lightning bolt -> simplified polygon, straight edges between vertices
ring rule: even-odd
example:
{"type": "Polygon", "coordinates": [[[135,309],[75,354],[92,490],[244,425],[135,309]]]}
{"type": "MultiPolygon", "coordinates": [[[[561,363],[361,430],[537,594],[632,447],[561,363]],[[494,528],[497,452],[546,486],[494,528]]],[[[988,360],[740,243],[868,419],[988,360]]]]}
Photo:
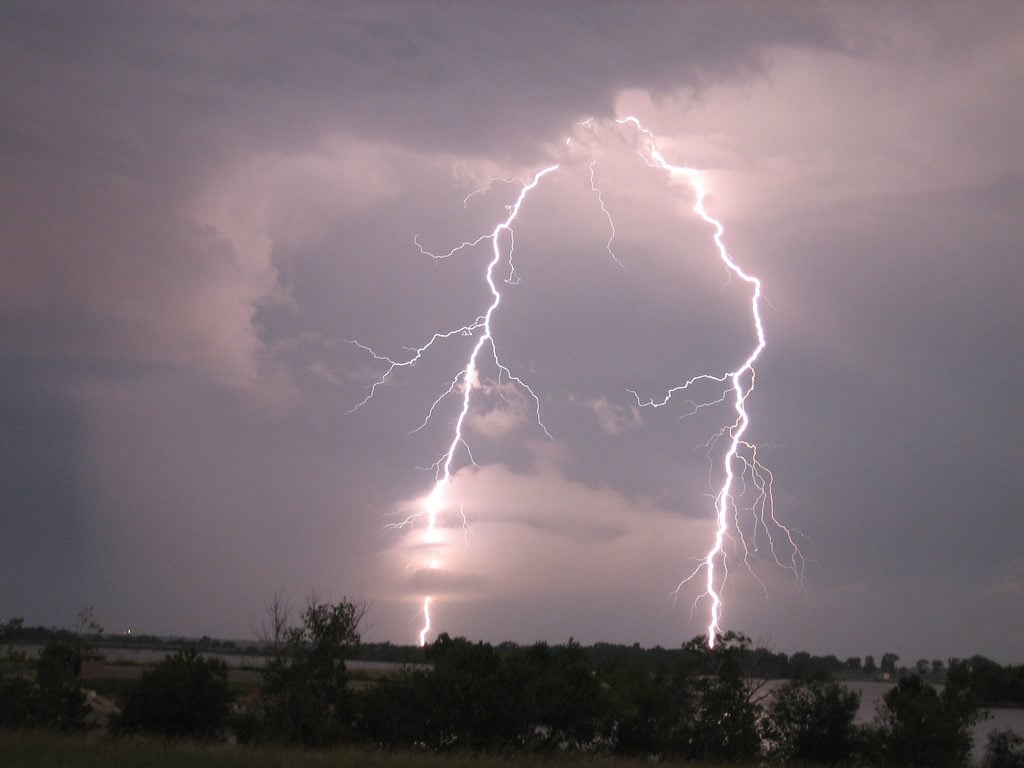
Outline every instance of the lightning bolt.
{"type": "MultiPolygon", "coordinates": [[[[452,395],[461,394],[461,406],[452,431],[452,437],[447,449],[435,463],[435,484],[425,500],[424,507],[394,527],[410,526],[419,518],[426,518],[424,543],[436,544],[439,539],[437,525],[438,516],[444,507],[453,472],[458,448],[464,444],[464,425],[469,413],[474,389],[479,388],[478,360],[484,349],[488,349],[500,374],[527,393],[534,404],[537,422],[547,437],[552,438],[540,417],[540,402],[533,390],[500,361],[492,332],[491,321],[502,300],[495,277],[496,268],[504,259],[509,265],[509,274],[505,282],[515,282],[513,224],[529,194],[545,177],[558,169],[560,164],[553,164],[537,172],[529,182],[523,185],[515,202],[507,207],[508,214],[491,232],[471,241],[466,241],[444,254],[434,254],[415,241],[421,252],[435,259],[447,259],[459,252],[489,240],[491,247],[491,256],[485,271],[485,279],[492,299],[485,311],[468,324],[434,334],[404,360],[396,360],[378,353],[368,346],[357,341],[350,342],[370,353],[375,359],[386,364],[384,372],[369,388],[368,395],[349,412],[354,411],[367,403],[396,370],[413,365],[436,343],[455,336],[471,336],[479,334],[463,368],[431,405],[419,430],[428,423],[438,405],[452,395]]],[[[431,606],[434,598],[429,595],[424,598],[422,610],[424,624],[418,636],[420,645],[424,645],[431,630],[431,606]]],[[[439,568],[441,563],[430,561],[431,570],[439,568]]]]}
{"type": "Polygon", "coordinates": [[[706,210],[707,189],[704,176],[699,170],[669,163],[659,149],[654,134],[643,126],[637,118],[631,116],[615,121],[621,125],[629,125],[645,137],[647,153],[641,155],[644,162],[688,183],[695,194],[694,212],[711,227],[718,256],[730,275],[737,277],[750,287],[750,314],[757,343],[738,367],[721,375],[700,374],[667,391],[660,400],[643,400],[636,391],[632,392],[640,407],[660,407],[698,382],[715,382],[722,386],[722,395],[714,400],[691,402],[692,412],[729,401],[736,418],[715,437],[726,437],[727,447],[720,463],[723,478],[715,493],[715,533],[712,544],[697,566],[677,587],[674,594],[678,595],[684,585],[704,574],[705,592],[697,598],[707,597],[710,602],[710,615],[707,630],[707,645],[713,649],[720,634],[723,603],[722,589],[728,574],[726,543],[734,530],[738,536],[745,564],[749,567],[754,544],[748,545],[739,523],[734,488],[748,476],[757,493],[750,509],[755,518],[754,535],[761,529],[767,534],[771,554],[775,562],[793,571],[799,581],[802,576],[803,558],[795,539],[797,532],[783,525],[775,516],[771,473],[758,461],[756,446],[743,439],[751,421],[745,402],[755,386],[755,366],[767,344],[761,310],[763,299],[761,280],[744,270],[734,259],[724,243],[724,225],[706,210]],[[775,547],[772,531],[782,531],[791,547],[790,565],[783,565],[775,547]]]}
{"type": "MultiPolygon", "coordinates": [[[[699,374],[666,391],[660,399],[646,398],[631,390],[639,407],[660,408],[676,397],[688,397],[691,386],[712,382],[722,394],[714,400],[690,401],[691,413],[728,402],[736,415],[708,444],[709,457],[720,440],[727,441],[719,465],[722,478],[714,494],[715,533],[711,546],[689,575],[678,584],[673,594],[677,597],[685,585],[704,574],[704,590],[694,602],[707,598],[711,604],[706,643],[713,648],[721,632],[722,590],[728,575],[727,543],[736,540],[749,569],[759,532],[766,534],[773,559],[801,576],[803,560],[792,532],[775,518],[771,474],[758,460],[756,446],[744,439],[751,421],[745,402],[755,386],[754,366],[767,345],[761,313],[763,301],[761,280],[745,271],[732,257],[723,242],[724,225],[705,209],[707,191],[704,176],[698,169],[671,164],[661,153],[654,135],[633,116],[614,121],[618,125],[630,128],[642,137],[643,148],[637,151],[645,164],[687,182],[696,198],[692,209],[711,229],[718,256],[730,276],[737,278],[750,287],[750,312],[756,343],[736,369],[720,374],[699,374]],[[791,548],[790,564],[781,563],[773,534],[782,530],[791,548]],[[740,523],[740,512],[751,512],[755,521],[749,542],[740,523]],[[741,510],[736,499],[744,497],[748,481],[754,489],[754,501],[741,510]]],[[[486,350],[498,372],[498,394],[503,380],[517,386],[533,403],[536,422],[547,438],[553,438],[541,419],[540,400],[531,388],[501,361],[492,331],[492,320],[503,299],[495,274],[503,261],[509,266],[504,283],[516,284],[514,224],[531,192],[548,176],[561,168],[557,162],[538,170],[528,182],[523,182],[515,201],[506,206],[507,216],[490,231],[440,254],[427,250],[416,237],[413,242],[422,254],[441,261],[488,242],[491,249],[484,275],[491,301],[470,323],[432,333],[421,346],[405,348],[409,355],[399,359],[381,354],[362,342],[349,340],[384,366],[383,372],[368,387],[366,396],[349,411],[361,409],[399,370],[415,365],[433,346],[457,337],[476,337],[463,367],[433,401],[416,432],[428,424],[440,403],[455,396],[461,405],[446,449],[432,466],[436,481],[418,509],[391,528],[423,526],[423,543],[430,547],[440,542],[438,519],[446,507],[460,447],[474,464],[463,434],[474,391],[483,387],[479,377],[479,363],[486,350]]],[[[620,266],[624,266],[611,247],[616,235],[614,219],[595,180],[597,160],[592,156],[588,166],[590,187],[611,230],[604,250],[620,266]]],[[[433,595],[426,595],[422,603],[423,624],[418,636],[419,645],[424,645],[432,631],[433,595]]],[[[439,569],[443,564],[436,558],[427,561],[431,570],[439,569]]],[[[592,118],[580,124],[595,134],[592,118]]],[[[464,206],[475,195],[485,190],[478,190],[465,197],[464,206]]],[[[515,179],[499,179],[506,183],[517,183],[515,179]]]]}
{"type": "Polygon", "coordinates": [[[426,644],[427,638],[431,630],[431,623],[430,608],[432,601],[432,597],[428,596],[424,598],[422,611],[423,613],[423,625],[418,635],[418,645],[422,647],[426,644]]]}

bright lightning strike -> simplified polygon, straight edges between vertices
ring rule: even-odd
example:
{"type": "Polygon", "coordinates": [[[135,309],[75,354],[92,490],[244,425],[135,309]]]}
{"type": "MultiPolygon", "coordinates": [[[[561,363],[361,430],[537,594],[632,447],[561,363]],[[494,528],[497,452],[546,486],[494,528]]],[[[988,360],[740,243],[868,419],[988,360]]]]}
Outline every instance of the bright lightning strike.
{"type": "MultiPolygon", "coordinates": [[[[674,594],[703,574],[704,591],[696,600],[707,598],[711,607],[706,640],[712,648],[721,632],[722,590],[728,575],[728,542],[736,540],[748,568],[759,531],[767,536],[772,558],[782,565],[772,534],[782,531],[792,552],[788,568],[801,577],[803,561],[792,531],[780,523],[774,515],[771,473],[758,461],[756,447],[744,439],[751,420],[745,403],[755,384],[754,366],[767,346],[760,308],[763,302],[761,281],[738,265],[723,242],[724,225],[704,207],[707,194],[704,176],[697,169],[670,164],[659,150],[654,135],[633,116],[614,121],[639,133],[644,146],[639,153],[645,164],[686,182],[695,194],[694,212],[711,228],[719,259],[728,272],[750,288],[750,313],[756,344],[736,368],[721,374],[700,374],[669,390],[659,399],[644,399],[632,392],[639,406],[656,408],[667,405],[674,397],[689,397],[688,391],[694,384],[713,382],[722,394],[714,400],[690,401],[691,413],[728,402],[736,416],[709,443],[709,452],[724,438],[727,447],[719,462],[722,480],[715,486],[715,534],[711,545],[692,573],[680,582],[674,594]],[[739,519],[741,512],[753,513],[754,525],[750,542],[745,537],[739,519]],[[741,510],[736,499],[744,496],[748,481],[754,489],[754,503],[741,510]]],[[[495,277],[500,263],[507,262],[506,284],[516,285],[514,224],[531,192],[562,165],[554,163],[536,172],[528,183],[524,181],[514,202],[506,206],[507,216],[489,232],[437,255],[413,239],[422,254],[441,261],[488,242],[491,254],[483,274],[491,299],[483,312],[464,325],[434,332],[421,346],[407,348],[408,355],[400,359],[380,354],[361,342],[351,341],[385,366],[382,374],[369,385],[367,394],[350,412],[363,407],[399,370],[413,366],[436,345],[456,337],[476,337],[463,367],[431,404],[417,431],[429,423],[441,401],[454,397],[460,405],[446,449],[434,463],[435,481],[422,506],[392,528],[423,526],[422,542],[430,548],[442,540],[437,520],[449,503],[448,495],[461,447],[470,463],[474,463],[463,433],[475,390],[482,389],[478,368],[485,351],[498,371],[499,394],[502,381],[515,385],[532,400],[536,422],[547,437],[552,438],[541,418],[540,400],[531,388],[501,361],[492,331],[492,320],[503,299],[495,277]]],[[[616,236],[615,222],[595,178],[597,162],[592,155],[588,166],[590,187],[611,231],[604,250],[620,266],[624,266],[611,247],[616,236]]],[[[417,640],[423,645],[432,631],[433,595],[424,596],[421,610],[423,621],[417,640]]],[[[430,570],[440,570],[444,565],[434,553],[425,563],[430,570]]],[[[582,122],[593,131],[593,120],[582,122]]],[[[482,190],[467,195],[464,204],[482,190]]]]}
{"type": "Polygon", "coordinates": [[[418,635],[418,643],[421,647],[425,645],[428,635],[431,630],[431,623],[430,608],[432,601],[431,597],[427,596],[424,600],[422,609],[424,618],[423,621],[423,625],[418,635]]]}
{"type": "MultiPolygon", "coordinates": [[[[500,361],[492,332],[491,321],[502,300],[495,278],[495,270],[504,258],[509,264],[508,282],[514,282],[514,231],[512,226],[529,194],[545,177],[558,169],[557,163],[538,171],[529,183],[524,184],[515,202],[507,207],[508,215],[488,234],[471,241],[466,241],[444,254],[436,255],[426,250],[416,241],[421,252],[436,259],[446,259],[460,251],[487,241],[491,244],[491,258],[485,270],[485,279],[492,299],[486,310],[472,322],[461,327],[433,334],[429,340],[404,360],[397,360],[380,355],[364,344],[353,342],[387,365],[383,374],[372,384],[366,397],[351,410],[358,409],[372,398],[379,386],[383,385],[395,370],[413,365],[438,341],[458,335],[467,336],[479,335],[467,359],[465,366],[431,405],[420,428],[428,423],[438,404],[448,396],[461,393],[461,406],[452,431],[452,437],[447,449],[435,464],[435,485],[428,496],[423,510],[407,518],[399,526],[411,525],[416,518],[426,517],[425,543],[434,543],[437,539],[437,518],[445,504],[458,448],[464,444],[464,426],[471,407],[473,389],[479,388],[478,361],[483,350],[488,348],[500,375],[526,391],[534,404],[537,421],[547,437],[551,436],[540,417],[540,402],[533,390],[500,361]]],[[[424,622],[418,638],[420,645],[424,645],[431,628],[430,608],[434,598],[429,595],[424,598],[422,610],[424,622]]],[[[441,563],[430,563],[438,568],[441,563]]]]}
{"type": "MultiPolygon", "coordinates": [[[[738,525],[731,525],[738,513],[734,498],[734,488],[739,480],[748,475],[758,492],[752,508],[759,526],[766,531],[770,542],[772,530],[782,530],[792,548],[791,568],[799,579],[802,572],[802,557],[794,539],[794,533],[775,518],[771,489],[772,475],[758,461],[755,446],[743,439],[751,421],[745,403],[754,386],[755,376],[754,366],[767,345],[761,312],[762,286],[760,279],[744,271],[730,254],[723,241],[724,225],[708,213],[705,204],[707,192],[704,176],[697,169],[670,164],[660,152],[654,135],[633,116],[615,122],[633,127],[647,139],[647,156],[641,155],[647,164],[664,170],[672,176],[685,179],[694,191],[695,199],[693,211],[713,229],[713,238],[719,258],[730,274],[744,281],[751,289],[750,312],[757,343],[738,367],[721,375],[701,374],[667,391],[661,400],[643,400],[634,392],[639,406],[661,407],[697,382],[712,381],[724,385],[722,396],[714,401],[691,403],[695,410],[729,401],[735,413],[735,420],[718,434],[727,437],[727,449],[721,460],[723,478],[715,494],[715,534],[712,544],[696,568],[677,588],[676,595],[683,585],[704,573],[705,593],[701,596],[710,599],[710,616],[707,628],[707,644],[713,648],[721,631],[722,604],[722,587],[728,574],[725,542],[733,530],[738,532],[746,563],[750,551],[738,525]]],[[[773,558],[779,562],[773,543],[770,543],[773,558]]]]}

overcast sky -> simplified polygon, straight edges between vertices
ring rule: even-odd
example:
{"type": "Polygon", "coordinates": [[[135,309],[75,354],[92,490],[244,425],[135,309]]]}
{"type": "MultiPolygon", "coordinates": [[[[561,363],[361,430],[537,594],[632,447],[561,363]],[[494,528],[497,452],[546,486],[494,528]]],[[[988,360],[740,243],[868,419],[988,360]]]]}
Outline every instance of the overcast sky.
{"type": "MultiPolygon", "coordinates": [[[[724,269],[686,182],[650,165],[650,142],[619,119],[633,114],[653,133],[667,162],[702,170],[708,212],[722,222],[728,252],[763,283],[766,347],[758,363],[747,435],[774,481],[774,512],[802,550],[803,578],[773,563],[765,529],[750,528],[751,483],[736,502],[751,556],[743,569],[734,535],[722,623],[779,651],[940,658],[980,653],[1004,662],[1024,662],[1022,341],[1024,337],[1024,7],[1017,3],[604,2],[52,3],[5,2],[0,38],[0,617],[67,626],[86,604],[108,630],[252,638],[273,592],[370,601],[366,639],[415,642],[423,597],[434,596],[434,629],[481,640],[617,642],[675,646],[705,631],[708,607],[698,583],[676,588],[712,543],[723,442],[711,438],[734,417],[726,403],[689,417],[680,397],[661,409],[635,407],[700,373],[723,374],[740,366],[755,344],[748,285],[724,269]],[[489,242],[432,260],[493,230],[537,171],[557,163],[519,210],[512,281],[505,237],[495,278],[503,298],[491,321],[500,360],[536,394],[535,402],[484,354],[440,523],[443,542],[426,548],[423,527],[387,528],[421,509],[451,438],[462,391],[429,408],[456,378],[481,331],[442,340],[414,366],[399,369],[354,413],[386,366],[350,339],[398,360],[439,332],[470,324],[487,309],[489,242]]],[[[794,557],[781,529],[772,529],[780,561],[794,557]]]]}

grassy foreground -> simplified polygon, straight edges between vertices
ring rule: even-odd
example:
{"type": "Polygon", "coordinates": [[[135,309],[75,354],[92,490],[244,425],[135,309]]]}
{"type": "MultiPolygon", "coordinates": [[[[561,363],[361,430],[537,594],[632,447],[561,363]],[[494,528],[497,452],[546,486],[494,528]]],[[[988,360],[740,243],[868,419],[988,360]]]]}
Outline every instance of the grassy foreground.
{"type": "MultiPolygon", "coordinates": [[[[559,756],[439,754],[384,752],[364,748],[348,747],[314,751],[274,746],[253,746],[207,745],[153,738],[116,738],[95,734],[85,736],[23,731],[11,732],[0,731],[0,768],[582,768],[586,766],[605,768],[639,768],[650,764],[644,761],[592,756],[559,756]]],[[[686,763],[681,765],[715,768],[715,764],[686,763]]]]}

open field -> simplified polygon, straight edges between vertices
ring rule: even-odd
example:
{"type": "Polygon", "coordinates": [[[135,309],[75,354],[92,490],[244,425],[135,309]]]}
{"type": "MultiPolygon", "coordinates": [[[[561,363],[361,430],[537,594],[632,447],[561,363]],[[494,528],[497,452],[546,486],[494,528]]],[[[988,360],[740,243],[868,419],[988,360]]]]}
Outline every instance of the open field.
{"type": "MultiPolygon", "coordinates": [[[[315,751],[273,746],[251,747],[247,746],[209,745],[150,738],[115,738],[97,735],[68,736],[39,732],[0,732],[0,768],[54,768],[66,766],[77,768],[237,768],[584,768],[590,766],[605,768],[640,768],[649,762],[601,757],[575,756],[474,755],[466,754],[425,754],[402,752],[384,752],[362,748],[346,747],[315,751]]],[[[661,762],[660,765],[684,765],[693,768],[726,768],[722,764],[661,762]]],[[[728,768],[746,768],[747,764],[730,764],[728,768]]]]}

